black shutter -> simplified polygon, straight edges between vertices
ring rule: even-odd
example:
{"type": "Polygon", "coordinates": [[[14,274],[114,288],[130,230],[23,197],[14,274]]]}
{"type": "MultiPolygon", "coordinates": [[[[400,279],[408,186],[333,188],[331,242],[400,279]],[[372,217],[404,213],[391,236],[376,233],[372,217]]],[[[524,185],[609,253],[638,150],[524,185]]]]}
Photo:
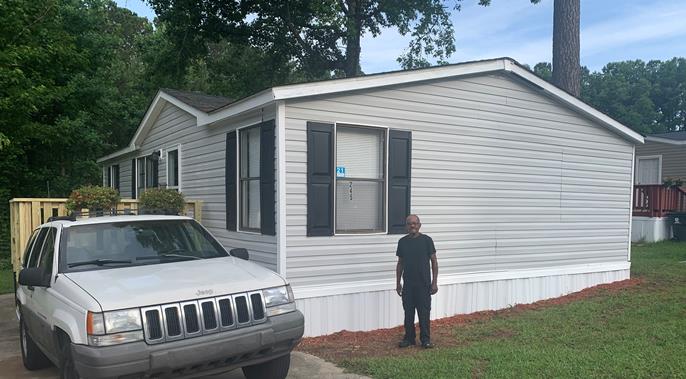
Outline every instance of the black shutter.
{"type": "Polygon", "coordinates": [[[334,209],[333,199],[334,189],[333,155],[334,151],[333,124],[307,122],[307,236],[328,236],[333,235],[334,229],[333,213],[334,209]]]}
{"type": "Polygon", "coordinates": [[[228,230],[235,231],[237,230],[237,185],[236,181],[237,167],[237,160],[236,156],[237,152],[237,137],[235,131],[227,134],[226,154],[225,163],[225,176],[226,198],[226,227],[228,230]]]}
{"type": "Polygon", "coordinates": [[[153,159],[152,156],[151,156],[147,158],[152,160],[151,168],[152,166],[152,183],[151,183],[153,188],[158,188],[159,186],[159,165],[161,164],[160,155],[153,159]]]}
{"type": "Polygon", "coordinates": [[[410,200],[411,196],[411,132],[407,131],[393,130],[389,130],[389,177],[388,210],[388,234],[403,234],[406,232],[405,225],[405,218],[410,214],[411,208],[410,200]]]}
{"type": "Polygon", "coordinates": [[[260,211],[261,233],[268,235],[276,235],[275,206],[275,124],[274,119],[261,124],[260,145],[260,211]]]}
{"type": "Polygon", "coordinates": [[[135,158],[131,160],[131,173],[132,171],[131,178],[131,196],[132,200],[137,198],[136,193],[136,178],[137,180],[136,173],[136,160],[135,158]]]}

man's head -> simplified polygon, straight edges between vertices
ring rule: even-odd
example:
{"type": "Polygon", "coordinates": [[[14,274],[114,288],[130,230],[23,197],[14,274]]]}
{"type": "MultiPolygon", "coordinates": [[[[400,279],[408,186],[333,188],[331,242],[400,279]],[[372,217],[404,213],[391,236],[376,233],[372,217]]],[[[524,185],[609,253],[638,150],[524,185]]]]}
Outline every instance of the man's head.
{"type": "Polygon", "coordinates": [[[406,229],[408,233],[414,235],[418,234],[421,227],[421,223],[419,217],[416,215],[412,214],[406,217],[406,229]]]}

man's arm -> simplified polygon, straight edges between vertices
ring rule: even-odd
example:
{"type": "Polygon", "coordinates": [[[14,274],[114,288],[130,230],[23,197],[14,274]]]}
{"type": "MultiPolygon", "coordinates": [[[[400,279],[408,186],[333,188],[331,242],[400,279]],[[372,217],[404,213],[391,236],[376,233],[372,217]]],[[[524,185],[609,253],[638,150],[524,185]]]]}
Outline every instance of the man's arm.
{"type": "Polygon", "coordinates": [[[438,270],[438,264],[436,255],[435,253],[430,256],[431,262],[432,276],[431,293],[432,295],[438,292],[437,282],[438,270]]]}
{"type": "Polygon", "coordinates": [[[403,268],[402,257],[398,257],[398,260],[396,268],[396,291],[400,297],[401,295],[402,297],[402,290],[401,279],[403,271],[403,268]]]}

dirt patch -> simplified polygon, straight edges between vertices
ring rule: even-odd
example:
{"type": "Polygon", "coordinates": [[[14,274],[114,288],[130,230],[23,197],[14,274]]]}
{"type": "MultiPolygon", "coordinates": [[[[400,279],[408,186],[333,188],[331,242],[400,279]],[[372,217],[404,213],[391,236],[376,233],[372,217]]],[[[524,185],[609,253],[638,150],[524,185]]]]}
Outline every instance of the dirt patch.
{"type": "MultiPolygon", "coordinates": [[[[343,331],[320,337],[305,338],[298,346],[297,350],[318,356],[324,359],[338,363],[347,360],[364,357],[389,356],[405,356],[409,354],[415,354],[422,350],[416,347],[411,347],[404,349],[398,349],[397,344],[403,336],[403,326],[393,328],[362,332],[343,331]]],[[[523,304],[497,311],[485,311],[439,319],[431,321],[432,341],[438,348],[445,347],[457,346],[461,343],[454,336],[455,327],[477,321],[489,320],[498,315],[517,314],[525,311],[560,305],[592,297],[615,293],[640,285],[643,281],[640,277],[592,287],[557,298],[539,301],[531,304],[523,304]]],[[[514,331],[500,329],[485,338],[503,339],[514,336],[514,331]]]]}

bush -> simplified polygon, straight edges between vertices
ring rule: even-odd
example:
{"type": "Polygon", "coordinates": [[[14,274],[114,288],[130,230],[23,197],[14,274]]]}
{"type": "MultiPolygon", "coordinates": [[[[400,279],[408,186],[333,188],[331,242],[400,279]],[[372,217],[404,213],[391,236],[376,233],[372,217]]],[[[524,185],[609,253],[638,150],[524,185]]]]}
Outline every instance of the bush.
{"type": "Polygon", "coordinates": [[[120,199],[120,196],[116,189],[108,187],[96,186],[83,186],[72,191],[66,203],[66,208],[71,211],[79,212],[81,209],[86,208],[91,212],[105,210],[110,210],[116,207],[120,199]]]}
{"type": "Polygon", "coordinates": [[[141,213],[173,214],[176,215],[180,214],[184,211],[185,205],[185,200],[183,194],[172,189],[147,189],[140,197],[140,203],[141,213]]]}

